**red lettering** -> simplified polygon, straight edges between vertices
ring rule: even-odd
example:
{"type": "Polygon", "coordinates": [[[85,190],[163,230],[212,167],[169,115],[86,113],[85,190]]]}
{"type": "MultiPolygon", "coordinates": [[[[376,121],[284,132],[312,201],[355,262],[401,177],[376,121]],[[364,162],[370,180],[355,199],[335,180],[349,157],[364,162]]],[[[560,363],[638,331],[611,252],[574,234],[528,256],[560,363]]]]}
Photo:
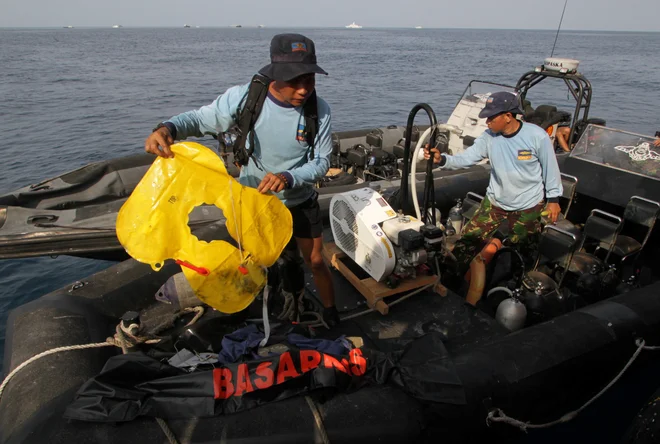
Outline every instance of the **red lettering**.
{"type": "Polygon", "coordinates": [[[289,352],[284,352],[280,357],[279,365],[277,373],[277,384],[282,384],[285,380],[285,378],[294,378],[300,376],[296,369],[293,363],[291,356],[289,352]]]}
{"type": "Polygon", "coordinates": [[[321,355],[318,351],[312,350],[300,350],[301,369],[303,374],[318,367],[321,361],[321,355]]]}
{"type": "Polygon", "coordinates": [[[325,354],[324,355],[324,366],[327,368],[334,368],[341,371],[345,373],[349,373],[345,366],[335,358],[329,355],[325,354]]]}
{"type": "Polygon", "coordinates": [[[272,362],[263,362],[259,364],[255,372],[259,376],[264,379],[254,379],[254,385],[259,389],[264,389],[268,388],[272,386],[274,381],[274,374],[273,370],[269,368],[272,364],[272,362]]]}
{"type": "Polygon", "coordinates": [[[227,399],[232,395],[234,391],[234,387],[232,383],[232,378],[233,376],[231,370],[224,368],[218,368],[213,370],[214,394],[214,399],[227,399]]]}
{"type": "Polygon", "coordinates": [[[254,391],[249,376],[247,364],[239,364],[237,374],[236,388],[234,396],[242,396],[243,393],[248,393],[254,391]]]}
{"type": "Polygon", "coordinates": [[[349,368],[352,374],[356,376],[363,376],[366,372],[367,362],[362,353],[361,350],[356,348],[357,349],[352,349],[349,353],[350,366],[349,368]]]}

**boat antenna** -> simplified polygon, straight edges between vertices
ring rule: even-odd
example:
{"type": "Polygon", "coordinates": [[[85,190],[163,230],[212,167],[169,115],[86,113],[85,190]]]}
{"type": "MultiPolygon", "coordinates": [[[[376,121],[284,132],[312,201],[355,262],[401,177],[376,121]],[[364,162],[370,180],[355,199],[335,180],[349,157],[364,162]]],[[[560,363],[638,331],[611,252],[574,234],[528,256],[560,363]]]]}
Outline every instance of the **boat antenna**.
{"type": "Polygon", "coordinates": [[[558,28],[554,43],[550,57],[552,57],[554,53],[555,48],[563,19],[565,10],[567,5],[567,1],[569,0],[565,0],[565,4],[562,13],[558,28]]]}

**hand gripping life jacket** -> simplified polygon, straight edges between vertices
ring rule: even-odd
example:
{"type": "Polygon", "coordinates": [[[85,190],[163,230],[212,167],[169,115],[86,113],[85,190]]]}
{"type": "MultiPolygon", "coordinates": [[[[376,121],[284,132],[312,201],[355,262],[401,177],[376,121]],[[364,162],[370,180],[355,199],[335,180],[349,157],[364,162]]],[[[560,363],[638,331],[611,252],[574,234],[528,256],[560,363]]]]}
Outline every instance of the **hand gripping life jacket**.
{"type": "Polygon", "coordinates": [[[242,186],[228,173],[221,159],[209,148],[194,142],[182,142],[171,146],[175,158],[157,158],[121,209],[117,217],[116,230],[119,241],[131,257],[141,262],[150,264],[154,270],[159,270],[166,259],[173,259],[179,263],[191,286],[199,298],[211,306],[225,313],[234,313],[247,307],[266,283],[266,269],[275,263],[292,236],[292,215],[276,196],[260,194],[256,189],[242,186]],[[217,240],[207,243],[193,236],[188,225],[188,215],[197,205],[214,204],[223,210],[229,235],[238,243],[239,249],[225,241],[217,240]]]}

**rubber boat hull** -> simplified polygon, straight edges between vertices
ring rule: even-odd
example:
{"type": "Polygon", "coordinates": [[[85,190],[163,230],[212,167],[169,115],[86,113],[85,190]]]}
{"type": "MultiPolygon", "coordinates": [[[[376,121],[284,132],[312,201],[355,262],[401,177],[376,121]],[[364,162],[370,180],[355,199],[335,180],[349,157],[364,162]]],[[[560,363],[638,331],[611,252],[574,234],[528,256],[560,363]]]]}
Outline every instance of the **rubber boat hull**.
{"type": "MultiPolygon", "coordinates": [[[[567,314],[545,323],[510,334],[481,312],[464,304],[462,299],[453,293],[444,298],[426,292],[392,308],[387,318],[375,312],[342,325],[334,334],[359,334],[373,341],[389,337],[408,337],[440,328],[447,334],[446,346],[465,390],[465,405],[423,403],[390,386],[371,386],[351,394],[338,394],[319,406],[331,442],[377,441],[382,442],[436,442],[439,435],[446,442],[480,442],[520,436],[507,426],[486,427],[486,417],[490,407],[498,407],[511,416],[527,421],[542,422],[554,419],[588,400],[622,368],[635,350],[635,338],[643,338],[649,344],[660,344],[660,284],[654,284],[567,314]]],[[[60,346],[104,341],[113,331],[121,314],[134,309],[146,313],[163,305],[153,301],[153,294],[178,267],[170,263],[159,273],[130,259],[89,277],[80,288],[65,287],[14,310],[9,316],[4,367],[7,372],[36,354],[60,346]]],[[[46,357],[22,370],[11,382],[0,400],[0,442],[95,442],[101,434],[107,442],[163,442],[164,437],[152,417],[115,425],[63,421],[62,414],[81,384],[98,373],[107,359],[118,351],[113,347],[69,352],[46,357]]],[[[181,441],[261,442],[267,435],[269,442],[313,442],[315,438],[314,418],[302,396],[228,416],[167,421],[181,441]]],[[[226,239],[228,235],[220,223],[199,230],[201,239],[226,239]]],[[[660,356],[644,352],[629,372],[633,372],[652,361],[658,367],[660,356]]],[[[336,280],[343,305],[351,291],[348,283],[336,280]]],[[[647,394],[655,388],[655,382],[648,380],[647,394]]]]}

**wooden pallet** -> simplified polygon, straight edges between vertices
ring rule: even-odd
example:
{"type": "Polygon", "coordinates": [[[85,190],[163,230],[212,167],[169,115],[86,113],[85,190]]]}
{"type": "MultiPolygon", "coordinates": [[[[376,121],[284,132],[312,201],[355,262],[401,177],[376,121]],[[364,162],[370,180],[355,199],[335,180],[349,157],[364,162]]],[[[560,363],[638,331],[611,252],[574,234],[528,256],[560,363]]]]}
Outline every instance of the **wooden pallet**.
{"type": "MultiPolygon", "coordinates": [[[[369,307],[374,308],[384,315],[388,314],[389,307],[383,298],[390,296],[413,290],[436,283],[437,279],[437,275],[431,275],[419,276],[414,279],[403,279],[396,288],[391,288],[382,283],[376,281],[371,277],[363,279],[359,278],[347,265],[347,261],[352,261],[346,254],[337,247],[335,243],[329,242],[324,244],[323,253],[324,259],[328,262],[344,276],[362,295],[367,300],[369,307]]],[[[443,296],[447,294],[446,288],[439,283],[432,289],[437,293],[443,296]]]]}

